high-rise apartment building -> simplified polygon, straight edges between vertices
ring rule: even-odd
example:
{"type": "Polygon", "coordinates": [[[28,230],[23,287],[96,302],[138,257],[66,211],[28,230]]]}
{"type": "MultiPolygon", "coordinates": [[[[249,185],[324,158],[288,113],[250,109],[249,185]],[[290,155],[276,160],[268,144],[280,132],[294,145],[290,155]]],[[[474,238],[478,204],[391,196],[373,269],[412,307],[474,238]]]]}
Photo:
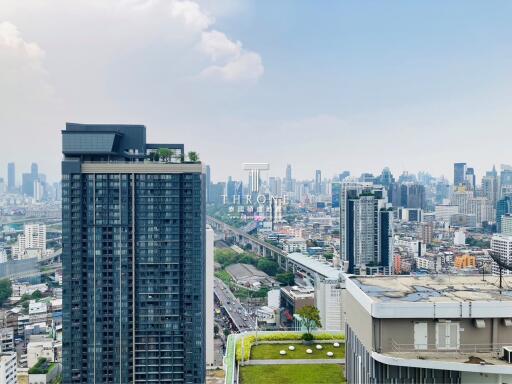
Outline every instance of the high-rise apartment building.
{"type": "Polygon", "coordinates": [[[68,123],[62,134],[63,150],[62,175],[63,247],[63,382],[68,384],[83,383],[205,383],[205,191],[203,166],[199,163],[183,162],[184,146],[177,144],[150,144],[146,142],[146,128],[139,125],[87,125],[68,123]],[[180,152],[180,156],[160,156],[164,149],[180,152]]]}
{"type": "Polygon", "coordinates": [[[342,258],[348,265],[348,273],[389,273],[391,269],[393,246],[393,213],[387,206],[387,196],[384,188],[380,186],[374,186],[370,183],[354,182],[342,182],[341,187],[340,212],[340,249],[342,258]]]}
{"type": "Polygon", "coordinates": [[[2,352],[0,355],[0,384],[14,384],[18,383],[16,374],[17,370],[17,356],[16,352],[2,352]]]}
{"type": "MultiPolygon", "coordinates": [[[[496,253],[499,257],[501,261],[507,264],[512,264],[512,236],[508,236],[503,234],[494,234],[491,239],[491,250],[496,253]]],[[[498,264],[492,261],[492,272],[497,275],[500,273],[498,264]]],[[[512,271],[508,270],[502,270],[503,274],[512,274],[512,271]]]]}
{"type": "Polygon", "coordinates": [[[290,164],[289,163],[286,167],[285,184],[285,188],[286,192],[293,192],[292,170],[292,168],[290,164]]]}
{"type": "Polygon", "coordinates": [[[454,163],[454,185],[457,186],[464,185],[465,183],[466,177],[465,179],[466,171],[466,163],[454,163]]]}
{"type": "Polygon", "coordinates": [[[12,192],[15,190],[16,186],[15,167],[15,163],[11,162],[9,162],[7,168],[7,190],[8,192],[12,192]]]}
{"type": "Polygon", "coordinates": [[[13,259],[20,259],[34,257],[42,257],[46,251],[46,247],[47,243],[46,238],[46,225],[42,224],[26,224],[24,227],[24,232],[18,236],[16,244],[12,248],[12,255],[13,259]]]}

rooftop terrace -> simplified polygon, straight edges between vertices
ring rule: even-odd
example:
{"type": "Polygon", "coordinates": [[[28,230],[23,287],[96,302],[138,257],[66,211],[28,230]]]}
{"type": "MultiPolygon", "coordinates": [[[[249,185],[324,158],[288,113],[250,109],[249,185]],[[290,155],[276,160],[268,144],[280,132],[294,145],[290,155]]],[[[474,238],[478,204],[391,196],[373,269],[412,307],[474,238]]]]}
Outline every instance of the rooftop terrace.
{"type": "Polygon", "coordinates": [[[354,276],[349,279],[370,298],[373,303],[412,302],[435,303],[470,302],[477,301],[481,302],[504,301],[512,303],[512,276],[503,277],[503,290],[499,289],[499,276],[486,276],[484,281],[481,275],[463,276],[439,275],[437,276],[354,276]]]}

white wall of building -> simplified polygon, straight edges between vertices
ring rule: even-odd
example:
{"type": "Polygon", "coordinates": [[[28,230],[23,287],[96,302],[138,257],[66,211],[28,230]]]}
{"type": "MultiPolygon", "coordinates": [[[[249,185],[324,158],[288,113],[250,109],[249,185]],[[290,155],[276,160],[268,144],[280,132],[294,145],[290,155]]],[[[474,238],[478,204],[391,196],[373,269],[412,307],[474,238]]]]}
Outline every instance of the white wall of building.
{"type": "Polygon", "coordinates": [[[0,384],[16,384],[17,382],[16,372],[17,358],[16,352],[10,352],[8,353],[2,353],[0,356],[0,384]]]}

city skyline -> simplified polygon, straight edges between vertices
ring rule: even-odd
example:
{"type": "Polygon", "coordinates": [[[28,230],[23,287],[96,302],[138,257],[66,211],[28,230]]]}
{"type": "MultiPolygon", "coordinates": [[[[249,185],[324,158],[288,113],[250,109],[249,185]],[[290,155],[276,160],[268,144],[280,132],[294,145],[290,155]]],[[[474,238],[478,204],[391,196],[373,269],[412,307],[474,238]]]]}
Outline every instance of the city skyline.
{"type": "Polygon", "coordinates": [[[386,165],[398,173],[402,170],[414,172],[427,168],[433,174],[450,178],[452,162],[470,162],[479,176],[492,167],[491,157],[497,165],[507,162],[507,141],[498,139],[506,133],[512,122],[509,112],[511,52],[508,46],[512,31],[508,18],[512,5],[502,1],[490,3],[458,1],[447,4],[398,2],[392,5],[350,1],[329,5],[329,13],[308,3],[203,0],[80,2],[22,2],[8,0],[0,4],[0,100],[4,106],[0,121],[2,132],[8,132],[8,140],[2,140],[0,170],[14,160],[19,170],[27,168],[36,159],[51,181],[59,177],[59,132],[65,121],[128,123],[139,123],[152,127],[152,141],[171,137],[177,142],[187,142],[212,168],[212,180],[242,175],[242,162],[269,162],[276,175],[282,175],[287,163],[294,164],[296,178],[309,178],[318,166],[310,159],[321,158],[323,175],[333,175],[341,169],[351,169],[356,174],[386,165]],[[82,23],[95,24],[94,30],[83,31],[82,23]],[[497,138],[489,145],[479,145],[488,137],[497,138]],[[23,142],[23,152],[10,142],[23,142]]]}

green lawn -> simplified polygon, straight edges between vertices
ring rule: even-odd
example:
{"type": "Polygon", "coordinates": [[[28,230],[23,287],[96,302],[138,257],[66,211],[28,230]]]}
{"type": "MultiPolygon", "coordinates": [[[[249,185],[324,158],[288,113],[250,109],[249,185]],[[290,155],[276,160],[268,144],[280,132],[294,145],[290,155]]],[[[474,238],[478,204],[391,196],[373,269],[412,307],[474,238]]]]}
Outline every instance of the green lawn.
{"type": "Polygon", "coordinates": [[[346,383],[341,366],[338,365],[315,364],[311,365],[283,365],[261,366],[247,366],[241,367],[240,376],[242,384],[334,384],[339,384],[346,383]]]}
{"type": "Polygon", "coordinates": [[[337,359],[344,358],[345,354],[345,346],[342,342],[339,348],[335,348],[332,343],[317,343],[307,346],[301,343],[290,343],[288,344],[260,344],[252,347],[250,357],[253,360],[282,359],[325,359],[330,358],[325,354],[330,351],[334,353],[333,359],[337,359]],[[316,344],[321,344],[324,348],[321,350],[316,350],[316,344]],[[286,350],[286,355],[282,356],[278,353],[282,350],[286,350]],[[313,350],[313,354],[307,354],[306,351],[308,348],[313,350]],[[295,350],[291,351],[287,348],[291,345],[295,346],[295,350]]]}

